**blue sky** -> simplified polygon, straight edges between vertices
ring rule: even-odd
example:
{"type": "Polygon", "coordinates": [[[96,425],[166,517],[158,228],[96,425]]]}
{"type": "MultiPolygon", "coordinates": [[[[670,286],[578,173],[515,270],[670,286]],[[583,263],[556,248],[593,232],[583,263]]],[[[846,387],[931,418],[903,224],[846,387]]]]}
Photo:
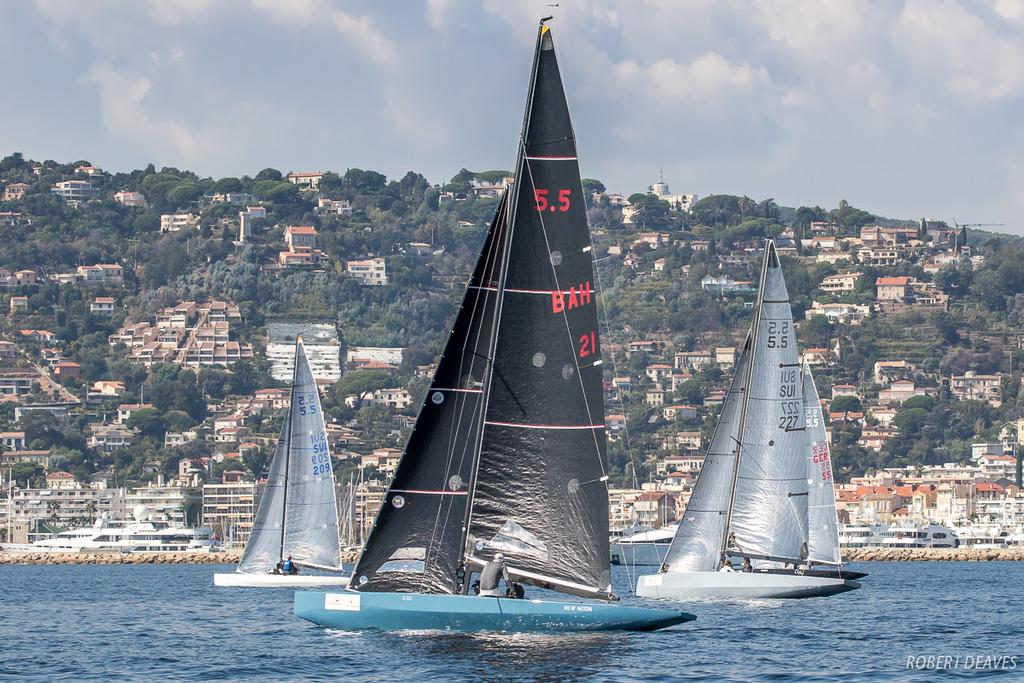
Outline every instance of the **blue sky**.
{"type": "Polygon", "coordinates": [[[1024,232],[1024,79],[1024,0],[924,0],[873,2],[865,0],[622,0],[541,2],[436,0],[381,2],[333,0],[38,0],[6,4],[0,26],[0,63],[5,64],[0,109],[0,154],[18,150],[36,159],[87,160],[110,170],[125,170],[146,165],[187,167],[211,176],[253,174],[267,165],[286,170],[370,168],[395,177],[413,169],[440,183],[463,167],[478,170],[511,167],[521,118],[536,21],[545,12],[555,13],[554,29],[578,138],[583,172],[628,195],[655,180],[660,166],[673,191],[774,196],[780,204],[834,206],[842,199],[885,216],[1007,223],[1006,231],[1024,232]]]}

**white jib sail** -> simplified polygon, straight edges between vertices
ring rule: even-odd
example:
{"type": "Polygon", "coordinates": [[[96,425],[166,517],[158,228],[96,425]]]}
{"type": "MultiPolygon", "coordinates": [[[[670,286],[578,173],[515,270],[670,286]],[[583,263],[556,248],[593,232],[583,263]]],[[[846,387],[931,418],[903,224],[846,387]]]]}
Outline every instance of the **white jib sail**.
{"type": "Polygon", "coordinates": [[[841,558],[838,537],[838,521],[836,512],[834,484],[830,454],[819,397],[810,368],[805,365],[803,369],[803,395],[806,425],[806,458],[808,477],[808,559],[813,562],[840,564],[841,558]]]}
{"type": "Polygon", "coordinates": [[[723,403],[716,427],[687,507],[668,552],[665,563],[668,571],[717,571],[723,545],[729,498],[731,494],[738,438],[739,420],[750,359],[750,335],[740,357],[729,392],[723,403]]]}

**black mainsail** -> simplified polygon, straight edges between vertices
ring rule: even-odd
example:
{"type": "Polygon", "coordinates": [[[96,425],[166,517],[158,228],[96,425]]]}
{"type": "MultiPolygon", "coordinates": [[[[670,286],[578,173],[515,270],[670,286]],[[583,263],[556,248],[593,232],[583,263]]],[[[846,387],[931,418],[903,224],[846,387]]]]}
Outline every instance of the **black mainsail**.
{"type": "Polygon", "coordinates": [[[499,208],[421,412],[353,576],[352,588],[367,591],[454,593],[467,591],[466,574],[501,551],[515,579],[582,596],[610,598],[607,473],[601,359],[591,245],[574,136],[550,30],[542,24],[538,36],[516,166],[516,179],[499,208]]]}
{"type": "Polygon", "coordinates": [[[607,472],[601,358],[591,245],[574,135],[550,30],[543,25],[539,34],[511,200],[505,276],[499,287],[500,303],[486,416],[472,499],[467,551],[475,565],[502,551],[513,574],[523,580],[578,595],[607,597],[610,591],[607,472]]]}

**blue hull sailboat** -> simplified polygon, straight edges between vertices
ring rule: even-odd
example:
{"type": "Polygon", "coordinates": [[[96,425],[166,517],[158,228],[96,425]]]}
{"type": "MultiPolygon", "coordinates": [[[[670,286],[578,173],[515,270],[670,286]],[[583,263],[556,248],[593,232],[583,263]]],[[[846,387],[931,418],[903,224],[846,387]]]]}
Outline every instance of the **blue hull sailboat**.
{"type": "Polygon", "coordinates": [[[295,615],[323,626],[342,628],[538,631],[653,630],[694,619],[680,611],[644,609],[613,604],[608,546],[608,479],[601,360],[591,242],[573,132],[551,33],[541,20],[513,183],[501,200],[417,420],[346,591],[296,593],[295,615]],[[502,554],[509,581],[606,602],[566,602],[471,595],[475,574],[502,554]]]}
{"type": "Polygon", "coordinates": [[[340,592],[298,592],[295,598],[294,613],[298,616],[326,627],[344,630],[364,629],[535,632],[632,630],[637,631],[651,631],[691,620],[692,616],[676,611],[627,606],[560,601],[532,600],[455,595],[439,595],[344,591],[340,592]]]}

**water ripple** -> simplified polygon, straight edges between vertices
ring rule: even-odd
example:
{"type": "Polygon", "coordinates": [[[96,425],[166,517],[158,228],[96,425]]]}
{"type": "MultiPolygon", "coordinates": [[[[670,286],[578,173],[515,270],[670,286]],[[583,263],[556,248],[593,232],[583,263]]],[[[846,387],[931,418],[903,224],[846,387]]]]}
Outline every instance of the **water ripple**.
{"type": "MultiPolygon", "coordinates": [[[[1017,656],[1018,668],[1024,672],[1023,629],[1016,615],[1024,579],[1024,563],[872,563],[863,589],[821,600],[698,602],[684,608],[698,615],[697,622],[654,633],[570,634],[496,634],[343,632],[316,628],[291,616],[291,590],[214,589],[211,574],[225,568],[205,565],[69,566],[7,566],[0,569],[4,587],[0,597],[0,676],[3,680],[150,681],[409,681],[698,681],[712,679],[719,683],[758,681],[830,682],[835,681],[933,681],[938,675],[1005,678],[1019,671],[956,670],[943,672],[907,670],[908,658],[931,655],[956,657],[1017,656]]],[[[615,588],[621,594],[629,594],[626,572],[616,567],[615,588]]],[[[657,602],[627,597],[623,602],[654,606],[657,602]]]]}

